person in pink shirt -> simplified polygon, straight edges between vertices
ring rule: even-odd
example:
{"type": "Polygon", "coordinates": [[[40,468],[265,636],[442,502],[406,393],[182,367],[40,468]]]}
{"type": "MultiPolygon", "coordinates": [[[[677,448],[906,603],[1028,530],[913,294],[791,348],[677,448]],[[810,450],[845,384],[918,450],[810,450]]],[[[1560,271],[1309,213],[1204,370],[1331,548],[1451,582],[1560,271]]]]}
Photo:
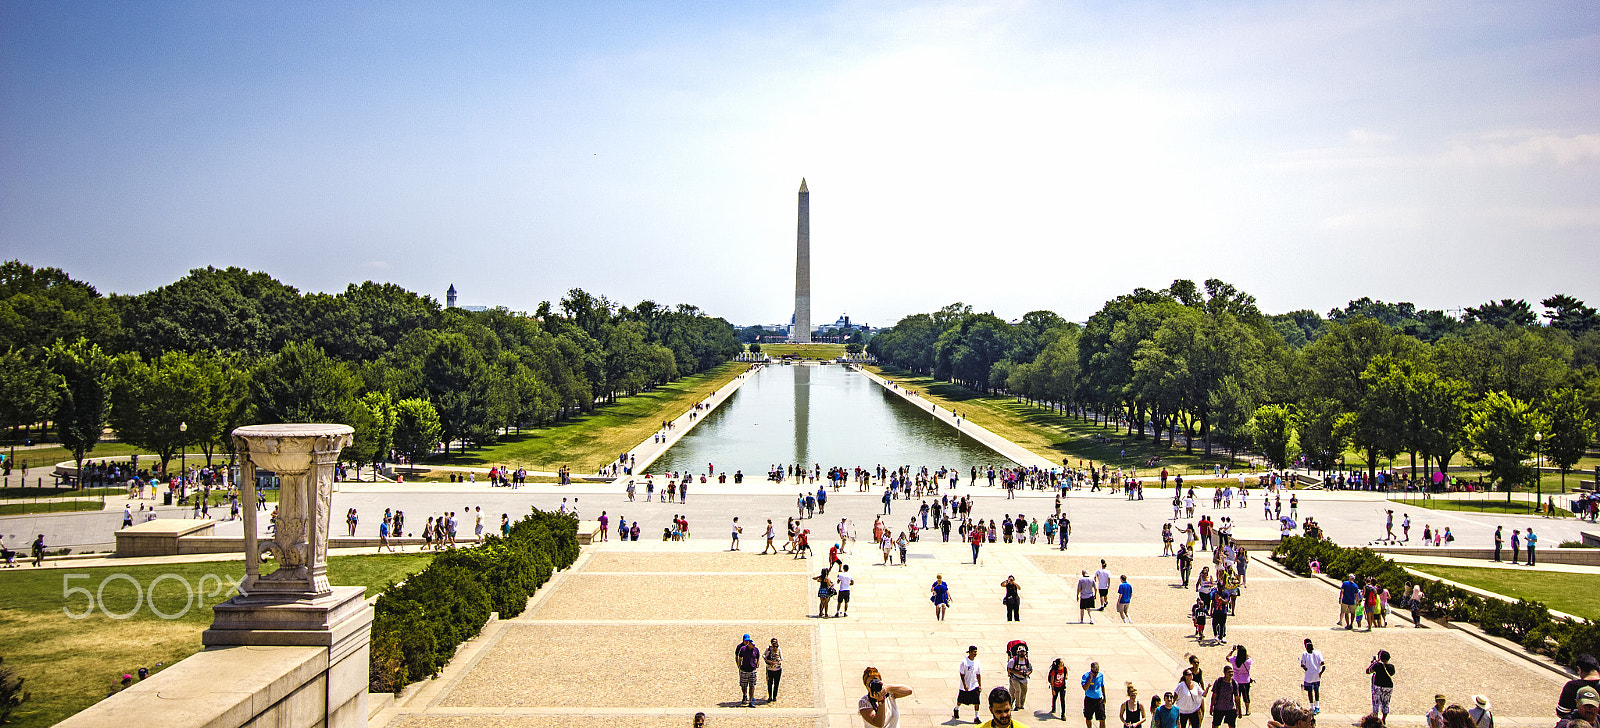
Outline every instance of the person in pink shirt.
{"type": "Polygon", "coordinates": [[[1237,689],[1238,708],[1241,716],[1250,714],[1249,705],[1250,701],[1251,671],[1253,661],[1249,656],[1246,648],[1241,645],[1234,645],[1226,657],[1226,662],[1233,667],[1232,677],[1237,689]]]}

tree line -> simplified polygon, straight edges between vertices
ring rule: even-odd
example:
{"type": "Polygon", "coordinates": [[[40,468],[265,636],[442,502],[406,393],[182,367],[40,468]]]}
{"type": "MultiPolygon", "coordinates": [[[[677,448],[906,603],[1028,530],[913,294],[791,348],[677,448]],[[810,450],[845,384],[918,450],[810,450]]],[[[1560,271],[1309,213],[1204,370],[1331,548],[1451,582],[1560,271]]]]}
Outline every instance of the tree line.
{"type": "Polygon", "coordinates": [[[302,293],[262,272],[206,267],[145,294],[105,296],[57,268],[34,267],[14,260],[0,265],[0,429],[14,437],[35,427],[52,429],[80,464],[109,426],[122,441],[156,452],[163,468],[180,447],[197,448],[209,464],[214,454],[231,450],[228,433],[244,423],[331,422],[352,425],[357,437],[343,457],[358,464],[377,462],[393,450],[421,459],[442,443],[490,445],[507,430],[559,421],[609,401],[715,367],[737,354],[741,348],[735,327],[690,305],[664,306],[648,300],[629,307],[574,288],[554,306],[545,301],[531,314],[499,308],[476,312],[442,307],[433,299],[387,283],[366,282],[336,294],[302,293]]]}
{"type": "Polygon", "coordinates": [[[1105,303],[1085,324],[1069,322],[1051,311],[1034,311],[1011,323],[958,302],[932,313],[909,315],[873,338],[866,348],[882,361],[977,390],[1006,393],[1086,418],[1127,422],[1135,437],[1174,447],[1180,434],[1189,453],[1198,439],[1211,456],[1214,442],[1255,449],[1280,468],[1303,456],[1309,467],[1326,470],[1338,467],[1349,450],[1363,454],[1370,475],[1379,459],[1407,455],[1427,473],[1446,472],[1452,459],[1463,453],[1505,483],[1523,483],[1533,471],[1526,461],[1538,453],[1565,471],[1577,463],[1596,435],[1600,401],[1600,313],[1579,300],[1562,294],[1542,300],[1544,322],[1526,301],[1506,299],[1464,309],[1460,316],[1362,297],[1324,317],[1308,309],[1270,316],[1260,311],[1254,297],[1221,280],[1177,280],[1162,290],[1139,288],[1105,303]]]}

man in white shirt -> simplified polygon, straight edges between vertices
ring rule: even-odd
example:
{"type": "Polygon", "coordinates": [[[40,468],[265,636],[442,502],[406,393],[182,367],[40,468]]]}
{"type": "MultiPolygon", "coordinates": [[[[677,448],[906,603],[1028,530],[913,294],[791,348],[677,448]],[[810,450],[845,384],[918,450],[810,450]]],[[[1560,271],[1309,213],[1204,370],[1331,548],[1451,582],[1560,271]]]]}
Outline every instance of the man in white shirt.
{"type": "Polygon", "coordinates": [[[974,645],[969,645],[966,656],[959,665],[960,687],[958,694],[957,704],[953,713],[953,718],[959,720],[961,705],[972,705],[974,710],[974,723],[980,722],[981,665],[977,658],[978,648],[974,645]]]}
{"type": "Polygon", "coordinates": [[[1106,560],[1102,559],[1100,563],[1101,567],[1096,572],[1094,576],[1095,584],[1099,599],[1098,611],[1105,611],[1108,601],[1108,595],[1110,586],[1111,576],[1107,568],[1106,560]]]}
{"type": "Polygon", "coordinates": [[[838,594],[837,596],[835,617],[848,616],[848,608],[850,601],[851,591],[855,578],[849,574],[849,565],[840,563],[840,572],[836,578],[838,594]]]}
{"type": "Polygon", "coordinates": [[[1326,666],[1322,653],[1314,648],[1312,641],[1308,637],[1304,642],[1304,652],[1301,657],[1300,664],[1304,672],[1303,687],[1308,696],[1308,700],[1314,714],[1320,713],[1320,682],[1326,666]]]}

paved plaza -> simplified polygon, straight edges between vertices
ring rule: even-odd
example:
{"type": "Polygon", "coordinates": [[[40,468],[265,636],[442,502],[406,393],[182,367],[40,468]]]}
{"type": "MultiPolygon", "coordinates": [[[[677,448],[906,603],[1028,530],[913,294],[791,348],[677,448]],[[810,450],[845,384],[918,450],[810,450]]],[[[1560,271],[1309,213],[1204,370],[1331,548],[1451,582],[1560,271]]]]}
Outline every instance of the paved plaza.
{"type": "MultiPolygon", "coordinates": [[[[1021,719],[1030,726],[1050,722],[1046,673],[1053,658],[1065,659],[1074,685],[1092,660],[1100,663],[1114,710],[1131,681],[1144,699],[1175,686],[1185,655],[1198,654],[1208,680],[1220,675],[1227,646],[1194,643],[1186,616],[1193,592],[1178,586],[1169,560],[1154,543],[1080,542],[1064,555],[1041,544],[987,544],[975,566],[964,543],[913,543],[907,565],[879,566],[880,553],[861,542],[846,559],[856,580],[849,617],[817,619],[814,576],[823,560],[757,554],[762,545],[747,533],[743,552],[728,552],[722,538],[597,544],[535,597],[534,606],[516,619],[496,623],[461,653],[445,674],[379,716],[375,725],[415,728],[493,726],[524,728],[572,723],[605,726],[687,726],[695,711],[707,712],[710,725],[838,727],[862,725],[856,714],[862,668],[875,665],[890,683],[907,683],[915,693],[900,702],[903,726],[972,724],[970,707],[958,722],[950,718],[958,683],[956,668],[968,643],[979,646],[984,690],[1004,683],[1004,647],[1009,640],[1025,639],[1031,646],[1036,675],[1021,719]],[[731,651],[745,632],[762,648],[775,636],[784,650],[784,674],[778,702],[741,709],[731,651]],[[1073,590],[1079,569],[1096,569],[1104,557],[1114,577],[1126,574],[1134,586],[1133,625],[1118,624],[1113,610],[1096,613],[1094,625],[1079,625],[1073,590]],[[1022,622],[1006,623],[998,584],[1013,575],[1023,587],[1022,622]],[[953,603],[944,622],[935,621],[927,590],[937,573],[950,583],[953,603]]],[[[1350,725],[1370,707],[1366,663],[1378,649],[1390,650],[1398,670],[1392,726],[1426,725],[1421,717],[1438,691],[1463,704],[1476,692],[1490,696],[1501,726],[1547,726],[1562,678],[1460,631],[1433,626],[1419,630],[1397,620],[1393,628],[1353,632],[1334,628],[1336,591],[1320,581],[1298,578],[1257,560],[1229,629],[1230,644],[1245,644],[1256,662],[1253,713],[1242,725],[1265,726],[1265,711],[1275,697],[1300,697],[1300,640],[1310,636],[1327,659],[1322,721],[1350,725]]],[[[1075,726],[1083,691],[1069,686],[1067,696],[1075,726]]]]}

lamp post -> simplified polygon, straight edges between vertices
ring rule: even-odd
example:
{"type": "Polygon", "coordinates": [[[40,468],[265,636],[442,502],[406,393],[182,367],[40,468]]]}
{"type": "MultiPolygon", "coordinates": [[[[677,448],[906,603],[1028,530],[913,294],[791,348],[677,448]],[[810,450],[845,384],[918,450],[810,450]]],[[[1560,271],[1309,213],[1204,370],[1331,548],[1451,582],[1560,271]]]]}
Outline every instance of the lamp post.
{"type": "Polygon", "coordinates": [[[181,483],[186,490],[187,484],[186,457],[186,436],[187,426],[186,422],[181,422],[179,427],[181,452],[180,459],[180,471],[181,483]]]}
{"type": "Polygon", "coordinates": [[[1534,435],[1536,455],[1536,467],[1535,472],[1536,496],[1535,507],[1536,512],[1540,512],[1543,506],[1542,489],[1542,432],[1536,431],[1534,435]]]}

